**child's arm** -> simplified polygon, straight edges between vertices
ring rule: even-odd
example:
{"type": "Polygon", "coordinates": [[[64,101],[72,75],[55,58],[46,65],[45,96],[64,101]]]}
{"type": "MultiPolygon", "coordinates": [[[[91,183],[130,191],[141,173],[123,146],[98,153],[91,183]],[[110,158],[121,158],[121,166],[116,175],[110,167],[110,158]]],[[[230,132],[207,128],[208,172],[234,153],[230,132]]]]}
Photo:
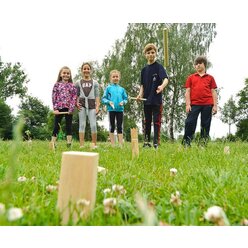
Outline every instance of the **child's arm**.
{"type": "Polygon", "coordinates": [[[138,100],[141,98],[143,98],[144,91],[143,84],[142,86],[141,84],[140,89],[138,96],[135,98],[138,100]]]}
{"type": "Polygon", "coordinates": [[[190,88],[186,88],[185,98],[186,104],[186,113],[187,113],[191,111],[191,107],[190,94],[190,88]]]}
{"type": "Polygon", "coordinates": [[[167,85],[169,81],[168,82],[168,78],[164,78],[163,83],[159,86],[157,88],[156,93],[158,94],[162,92],[163,90],[167,85]]]}
{"type": "Polygon", "coordinates": [[[217,93],[215,89],[212,89],[211,92],[212,92],[213,100],[214,104],[212,109],[212,113],[215,114],[217,113],[217,93]]]}
{"type": "Polygon", "coordinates": [[[95,99],[96,103],[96,115],[99,111],[100,103],[100,97],[96,97],[95,99]]]}
{"type": "Polygon", "coordinates": [[[128,100],[128,97],[124,88],[123,87],[122,98],[123,100],[118,104],[121,106],[122,106],[126,104],[128,100]]]}

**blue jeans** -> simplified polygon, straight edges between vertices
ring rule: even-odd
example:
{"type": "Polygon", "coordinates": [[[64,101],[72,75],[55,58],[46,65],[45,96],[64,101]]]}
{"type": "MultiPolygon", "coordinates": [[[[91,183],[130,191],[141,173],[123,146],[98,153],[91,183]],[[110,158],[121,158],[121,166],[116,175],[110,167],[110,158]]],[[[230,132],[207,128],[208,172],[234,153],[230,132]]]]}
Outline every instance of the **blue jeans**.
{"type": "Polygon", "coordinates": [[[212,116],[212,105],[191,105],[191,110],[188,114],[185,123],[185,132],[183,138],[183,142],[185,142],[189,145],[193,137],[196,129],[198,116],[201,112],[201,125],[200,138],[203,139],[207,139],[209,138],[209,134],[212,116]]]}

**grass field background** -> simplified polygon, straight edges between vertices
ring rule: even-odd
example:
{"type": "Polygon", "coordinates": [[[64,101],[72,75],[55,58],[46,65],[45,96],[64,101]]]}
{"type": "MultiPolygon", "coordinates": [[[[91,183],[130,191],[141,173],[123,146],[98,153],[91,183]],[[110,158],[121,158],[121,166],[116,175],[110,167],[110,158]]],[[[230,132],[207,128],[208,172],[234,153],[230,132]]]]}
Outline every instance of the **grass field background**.
{"type": "MultiPolygon", "coordinates": [[[[243,221],[248,218],[248,143],[226,143],[210,142],[206,148],[198,147],[194,142],[191,148],[184,149],[180,143],[162,143],[157,151],[152,148],[143,149],[141,143],[139,149],[140,153],[138,158],[132,158],[131,144],[126,142],[123,148],[117,147],[111,147],[109,143],[99,143],[97,149],[93,151],[99,153],[99,166],[106,168],[106,173],[98,173],[97,181],[96,202],[94,210],[88,218],[82,218],[76,223],[68,223],[68,225],[101,226],[134,226],[147,224],[181,226],[210,226],[215,224],[204,219],[204,214],[210,206],[220,206],[224,211],[231,226],[241,226],[243,221]],[[104,214],[103,200],[107,197],[116,197],[116,204],[114,213],[104,214]],[[112,189],[113,185],[122,185],[126,194],[119,194],[115,192],[105,194],[104,189],[112,189]],[[180,205],[174,204],[171,200],[172,194],[176,195],[176,191],[180,192],[180,205]],[[137,195],[141,201],[147,205],[147,214],[139,206],[137,195]],[[170,168],[177,168],[177,173],[173,177],[170,173],[170,168]],[[153,215],[153,222],[146,222],[150,211],[153,215]],[[224,152],[224,148],[228,146],[230,152],[224,152]]],[[[24,225],[35,226],[61,226],[61,219],[56,206],[59,191],[55,190],[48,192],[47,185],[57,185],[59,180],[62,152],[67,150],[65,141],[59,141],[56,152],[49,150],[48,142],[42,141],[23,142],[11,141],[0,141],[0,203],[4,204],[6,212],[0,215],[0,225],[5,226],[13,225],[20,226],[24,225]],[[7,210],[13,207],[20,208],[23,212],[23,217],[11,222],[7,217],[7,210]],[[27,180],[19,183],[18,178],[25,176],[27,180]]],[[[71,150],[79,151],[79,143],[74,142],[71,150]]],[[[86,143],[85,147],[82,151],[90,151],[90,144],[86,143]]]]}

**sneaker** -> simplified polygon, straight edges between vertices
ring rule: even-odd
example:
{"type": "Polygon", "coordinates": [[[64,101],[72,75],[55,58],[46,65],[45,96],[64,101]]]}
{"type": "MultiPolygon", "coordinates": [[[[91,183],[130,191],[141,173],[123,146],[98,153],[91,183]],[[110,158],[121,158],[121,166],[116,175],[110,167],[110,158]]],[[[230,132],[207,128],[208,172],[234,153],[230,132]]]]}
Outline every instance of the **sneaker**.
{"type": "Polygon", "coordinates": [[[72,146],[72,144],[71,143],[67,143],[67,147],[69,150],[72,146]]]}
{"type": "Polygon", "coordinates": [[[145,147],[150,148],[153,146],[148,142],[147,142],[143,144],[143,148],[147,148],[145,147]]]}
{"type": "Polygon", "coordinates": [[[156,151],[158,148],[158,144],[154,144],[153,146],[156,151]]]}

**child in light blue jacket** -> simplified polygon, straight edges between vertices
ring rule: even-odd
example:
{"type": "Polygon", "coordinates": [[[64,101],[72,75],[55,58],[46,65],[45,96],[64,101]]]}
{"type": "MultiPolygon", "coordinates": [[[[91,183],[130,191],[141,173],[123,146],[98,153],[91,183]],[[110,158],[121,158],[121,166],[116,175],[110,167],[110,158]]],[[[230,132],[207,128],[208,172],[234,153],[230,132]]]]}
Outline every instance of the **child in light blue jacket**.
{"type": "Polygon", "coordinates": [[[102,103],[106,105],[107,105],[107,109],[109,117],[109,122],[110,140],[113,147],[114,143],[114,138],[115,122],[116,120],[117,126],[117,131],[119,144],[122,146],[123,144],[123,118],[124,106],[127,102],[128,97],[127,96],[125,89],[119,85],[119,82],[121,77],[121,73],[117,70],[112,70],[110,73],[110,83],[105,90],[102,99],[102,103]]]}

